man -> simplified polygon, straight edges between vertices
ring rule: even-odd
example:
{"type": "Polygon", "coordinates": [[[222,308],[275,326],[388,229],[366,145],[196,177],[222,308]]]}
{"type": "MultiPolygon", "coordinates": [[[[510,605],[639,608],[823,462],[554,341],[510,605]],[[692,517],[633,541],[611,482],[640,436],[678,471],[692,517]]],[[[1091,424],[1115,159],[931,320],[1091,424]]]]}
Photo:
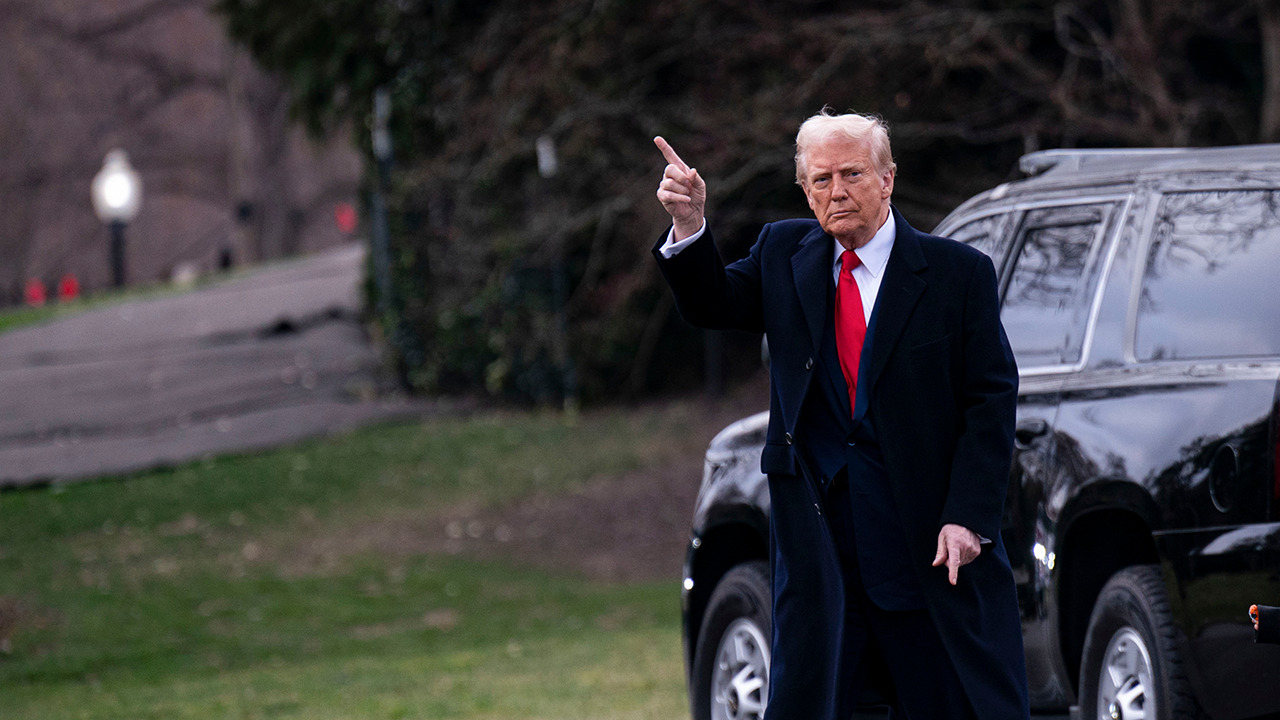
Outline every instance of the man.
{"type": "Polygon", "coordinates": [[[803,122],[796,139],[796,177],[817,220],[787,220],[766,225],[748,256],[725,267],[704,222],[706,183],[661,137],[654,140],[668,161],[657,195],[674,224],[653,250],[683,317],[697,326],[762,331],[770,344],[771,414],[761,463],[771,491],[773,641],[768,720],[847,720],[865,685],[889,678],[888,696],[897,712],[911,720],[1014,720],[1028,717],[1025,667],[1013,579],[999,532],[1012,449],[1017,383],[1016,366],[999,320],[996,276],[990,259],[970,247],[913,230],[890,203],[896,174],[885,124],[873,117],[823,113],[803,122]]]}

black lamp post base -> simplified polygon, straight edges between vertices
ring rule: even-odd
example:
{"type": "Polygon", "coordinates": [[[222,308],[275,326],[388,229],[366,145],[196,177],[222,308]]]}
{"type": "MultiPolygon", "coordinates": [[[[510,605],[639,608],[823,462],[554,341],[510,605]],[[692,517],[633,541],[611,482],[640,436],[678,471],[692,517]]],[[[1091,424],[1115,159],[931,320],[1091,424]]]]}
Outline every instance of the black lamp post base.
{"type": "Polygon", "coordinates": [[[110,258],[113,287],[123,287],[125,283],[124,232],[126,226],[125,222],[117,220],[108,223],[110,235],[110,258]]]}

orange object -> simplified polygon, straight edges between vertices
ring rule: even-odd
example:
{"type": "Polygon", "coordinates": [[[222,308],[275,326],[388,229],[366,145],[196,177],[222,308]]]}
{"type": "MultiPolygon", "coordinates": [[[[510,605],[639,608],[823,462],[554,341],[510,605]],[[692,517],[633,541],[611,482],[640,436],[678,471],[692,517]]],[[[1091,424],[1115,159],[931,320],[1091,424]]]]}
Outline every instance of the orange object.
{"type": "Polygon", "coordinates": [[[1253,622],[1256,643],[1275,644],[1280,645],[1280,606],[1252,605],[1249,611],[1250,618],[1253,622]]]}

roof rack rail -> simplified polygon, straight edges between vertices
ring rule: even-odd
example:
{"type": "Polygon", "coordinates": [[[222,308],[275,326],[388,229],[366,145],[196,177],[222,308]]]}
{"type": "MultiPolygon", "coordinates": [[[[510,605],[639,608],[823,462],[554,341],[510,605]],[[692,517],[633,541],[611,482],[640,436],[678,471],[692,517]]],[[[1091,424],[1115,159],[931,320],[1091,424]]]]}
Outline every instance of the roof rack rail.
{"type": "Polygon", "coordinates": [[[1027,176],[1036,176],[1053,169],[1078,170],[1087,159],[1118,158],[1131,157],[1135,158],[1184,152],[1187,148],[1117,148],[1113,149],[1053,149],[1034,152],[1022,156],[1019,161],[1019,169],[1027,176]]]}

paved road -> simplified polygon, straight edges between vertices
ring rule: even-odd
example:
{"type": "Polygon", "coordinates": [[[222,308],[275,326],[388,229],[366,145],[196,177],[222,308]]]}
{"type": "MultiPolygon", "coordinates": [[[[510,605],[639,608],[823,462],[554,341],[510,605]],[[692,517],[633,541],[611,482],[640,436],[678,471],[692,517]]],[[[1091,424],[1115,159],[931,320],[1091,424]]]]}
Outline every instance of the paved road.
{"type": "Polygon", "coordinates": [[[357,318],[364,249],[356,244],[305,258],[259,268],[188,293],[105,307],[43,325],[0,334],[0,486],[72,481],[185,462],[213,454],[270,447],[313,436],[346,430],[374,420],[430,413],[430,405],[389,392],[378,354],[365,336],[357,318]]]}

